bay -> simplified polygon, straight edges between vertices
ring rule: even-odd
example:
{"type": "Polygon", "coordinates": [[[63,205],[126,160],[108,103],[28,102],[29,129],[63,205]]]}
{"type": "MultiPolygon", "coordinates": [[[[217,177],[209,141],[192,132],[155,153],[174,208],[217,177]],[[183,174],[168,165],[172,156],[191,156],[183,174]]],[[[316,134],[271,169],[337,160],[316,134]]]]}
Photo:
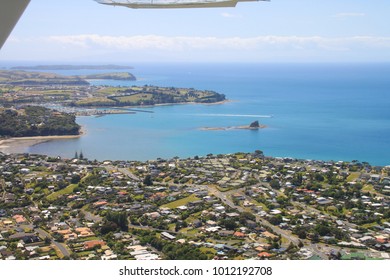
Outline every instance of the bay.
{"type": "MultiPolygon", "coordinates": [[[[231,102],[215,105],[203,105],[199,104],[158,106],[147,108],[154,113],[139,112],[130,115],[109,115],[102,117],[80,117],[76,120],[86,129],[87,133],[78,139],[51,141],[30,147],[27,152],[69,157],[80,151],[88,158],[102,160],[108,159],[143,160],[162,158],[203,156],[210,153],[220,154],[261,150],[268,156],[344,161],[358,160],[368,162],[375,165],[390,165],[390,64],[182,64],[153,64],[131,65],[135,68],[130,71],[140,80],[136,81],[92,81],[96,85],[151,85],[181,87],[189,87],[212,90],[225,94],[231,102]],[[268,127],[257,131],[243,130],[211,131],[200,130],[203,127],[222,127],[246,125],[256,120],[268,127]]],[[[55,71],[62,74],[81,74],[74,71],[55,71]]]]}

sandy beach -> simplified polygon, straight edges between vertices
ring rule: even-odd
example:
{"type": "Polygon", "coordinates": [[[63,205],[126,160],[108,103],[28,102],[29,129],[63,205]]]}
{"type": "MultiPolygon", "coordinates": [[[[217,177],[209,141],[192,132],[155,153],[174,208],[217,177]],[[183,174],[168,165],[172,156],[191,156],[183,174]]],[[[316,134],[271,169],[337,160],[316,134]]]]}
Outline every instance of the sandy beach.
{"type": "Polygon", "coordinates": [[[18,137],[6,138],[4,139],[0,138],[0,152],[7,154],[18,153],[22,153],[26,152],[29,147],[42,143],[54,140],[58,140],[75,139],[80,137],[86,134],[86,129],[82,126],[80,130],[80,135],[63,135],[45,136],[23,137],[18,137]]]}
{"type": "Polygon", "coordinates": [[[0,152],[8,154],[15,153],[22,153],[26,152],[27,148],[38,144],[53,140],[66,139],[72,139],[81,137],[83,135],[68,135],[66,136],[47,136],[25,137],[17,137],[0,140],[0,152]]]}

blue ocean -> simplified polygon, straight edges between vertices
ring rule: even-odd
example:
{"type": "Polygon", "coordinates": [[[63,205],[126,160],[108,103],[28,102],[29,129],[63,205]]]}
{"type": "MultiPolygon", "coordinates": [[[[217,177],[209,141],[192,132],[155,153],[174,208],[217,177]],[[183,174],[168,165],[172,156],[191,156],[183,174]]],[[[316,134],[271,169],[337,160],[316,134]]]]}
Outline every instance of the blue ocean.
{"type": "MultiPolygon", "coordinates": [[[[375,165],[390,165],[390,64],[182,64],[149,64],[135,65],[130,71],[139,79],[135,82],[111,81],[93,81],[94,85],[113,85],[117,86],[150,85],[184,87],[213,90],[226,95],[230,102],[214,105],[202,105],[198,104],[159,106],[143,108],[149,112],[139,112],[135,114],[109,115],[102,117],[79,117],[78,121],[87,131],[85,135],[78,139],[49,141],[29,148],[28,152],[71,157],[81,150],[86,158],[102,160],[108,159],[143,160],[162,158],[203,156],[209,154],[220,154],[261,150],[268,156],[343,161],[357,160],[375,165]],[[202,127],[223,127],[247,125],[256,120],[268,127],[257,131],[245,130],[201,130],[202,127]]],[[[56,71],[63,74],[76,74],[97,72],[98,71],[56,71]]]]}

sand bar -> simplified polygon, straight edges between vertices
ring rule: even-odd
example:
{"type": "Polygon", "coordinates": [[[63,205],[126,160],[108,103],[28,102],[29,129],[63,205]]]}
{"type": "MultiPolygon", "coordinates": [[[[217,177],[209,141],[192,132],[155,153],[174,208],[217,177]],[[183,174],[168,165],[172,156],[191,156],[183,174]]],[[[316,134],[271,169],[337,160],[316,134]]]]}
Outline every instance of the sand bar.
{"type": "Polygon", "coordinates": [[[220,127],[203,127],[199,128],[199,130],[210,131],[220,131],[233,130],[237,130],[241,129],[246,130],[256,130],[263,129],[267,127],[266,125],[261,125],[258,127],[253,127],[245,125],[246,126],[238,126],[220,127]]]}
{"type": "Polygon", "coordinates": [[[0,152],[8,154],[15,153],[22,153],[26,152],[27,148],[35,145],[49,141],[55,140],[66,139],[73,139],[81,137],[83,135],[65,135],[63,136],[47,136],[25,137],[16,137],[4,139],[0,140],[0,152]]]}

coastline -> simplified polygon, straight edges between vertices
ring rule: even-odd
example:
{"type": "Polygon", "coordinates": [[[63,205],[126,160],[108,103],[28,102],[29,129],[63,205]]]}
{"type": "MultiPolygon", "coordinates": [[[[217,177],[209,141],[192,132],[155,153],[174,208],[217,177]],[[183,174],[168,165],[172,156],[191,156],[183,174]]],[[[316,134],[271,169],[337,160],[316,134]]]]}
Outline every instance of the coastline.
{"type": "Polygon", "coordinates": [[[222,101],[208,103],[196,102],[187,102],[171,103],[157,104],[151,106],[164,106],[181,105],[219,105],[231,102],[233,102],[233,100],[226,99],[222,101]]]}
{"type": "Polygon", "coordinates": [[[43,143],[54,140],[69,139],[75,139],[80,137],[86,134],[85,127],[82,126],[80,130],[80,135],[60,135],[44,136],[22,137],[15,137],[3,139],[0,138],[0,152],[7,154],[18,153],[22,153],[26,152],[27,148],[31,147],[35,145],[43,143]]]}
{"type": "Polygon", "coordinates": [[[207,105],[205,106],[211,105],[209,106],[215,105],[219,105],[232,102],[236,102],[236,100],[224,99],[226,100],[215,102],[210,103],[194,102],[187,102],[169,103],[165,103],[150,105],[142,105],[132,106],[114,107],[117,108],[150,108],[164,106],[183,105],[207,105]]]}

